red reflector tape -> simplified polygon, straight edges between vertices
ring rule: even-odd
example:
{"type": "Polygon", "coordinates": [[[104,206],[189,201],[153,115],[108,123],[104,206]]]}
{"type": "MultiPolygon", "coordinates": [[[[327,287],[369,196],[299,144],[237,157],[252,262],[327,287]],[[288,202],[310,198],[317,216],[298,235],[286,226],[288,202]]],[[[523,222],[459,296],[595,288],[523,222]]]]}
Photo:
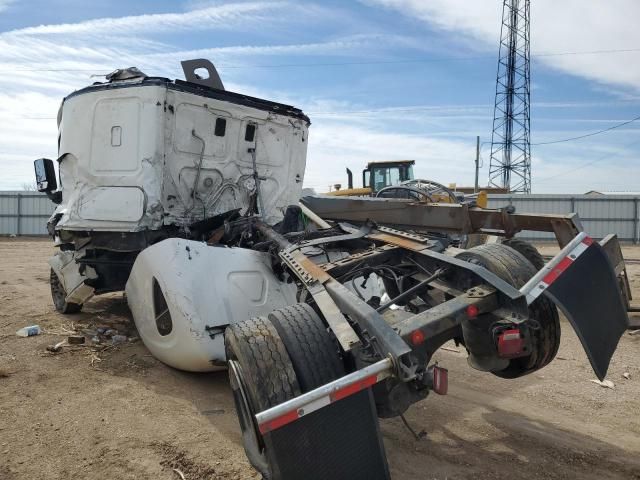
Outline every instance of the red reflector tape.
{"type": "Polygon", "coordinates": [[[386,375],[380,374],[373,374],[343,387],[315,400],[305,404],[299,408],[293,409],[272,419],[259,424],[259,431],[264,434],[282,427],[300,418],[332,403],[338,401],[368,388],[376,384],[381,379],[386,378],[386,375]]]}
{"type": "Polygon", "coordinates": [[[259,429],[262,434],[266,433],[279,428],[298,419],[299,415],[297,410],[294,410],[272,420],[259,425],[259,429]]]}
{"type": "Polygon", "coordinates": [[[573,263],[573,259],[568,257],[564,257],[559,264],[554,267],[552,271],[545,276],[542,281],[548,285],[549,285],[554,281],[573,263]]]}
{"type": "Polygon", "coordinates": [[[594,241],[591,237],[586,236],[552,268],[548,271],[540,281],[533,286],[533,288],[528,289],[526,294],[528,304],[530,304],[545,290],[563,274],[581,254],[585,252],[594,241]]]}
{"type": "Polygon", "coordinates": [[[331,402],[333,402],[341,399],[356,393],[369,387],[373,385],[377,382],[377,375],[373,375],[368,377],[334,392],[330,396],[331,402]]]}

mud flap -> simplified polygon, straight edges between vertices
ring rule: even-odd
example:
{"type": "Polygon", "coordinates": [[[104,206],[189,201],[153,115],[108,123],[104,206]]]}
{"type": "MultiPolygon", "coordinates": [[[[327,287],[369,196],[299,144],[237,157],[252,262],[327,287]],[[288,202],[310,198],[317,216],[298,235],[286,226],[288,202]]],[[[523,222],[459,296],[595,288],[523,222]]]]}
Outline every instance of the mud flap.
{"type": "Polygon", "coordinates": [[[595,373],[601,381],[605,378],[610,361],[621,337],[628,327],[628,317],[613,266],[602,247],[584,234],[580,234],[576,239],[554,258],[546,268],[539,273],[544,275],[535,281],[527,296],[528,300],[536,296],[536,291],[541,291],[559,307],[571,323],[579,338],[595,373]]]}
{"type": "Polygon", "coordinates": [[[263,435],[269,462],[273,469],[273,480],[325,480],[329,479],[372,480],[386,480],[390,477],[371,389],[368,388],[317,410],[279,428],[268,432],[263,435]]]}

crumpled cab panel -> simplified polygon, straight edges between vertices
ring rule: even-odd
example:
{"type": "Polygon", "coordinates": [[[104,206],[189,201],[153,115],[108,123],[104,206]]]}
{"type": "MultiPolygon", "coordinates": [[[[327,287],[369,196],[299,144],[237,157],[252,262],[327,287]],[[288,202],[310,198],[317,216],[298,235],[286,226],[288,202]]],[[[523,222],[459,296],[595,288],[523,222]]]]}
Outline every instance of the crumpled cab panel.
{"type": "Polygon", "coordinates": [[[184,226],[235,209],[246,211],[253,207],[252,197],[260,196],[261,217],[271,225],[280,221],[287,206],[296,203],[301,193],[305,167],[309,121],[301,112],[289,107],[222,91],[204,89],[188,84],[177,84],[164,79],[143,80],[92,86],[71,94],[64,100],[60,115],[59,165],[62,201],[55,213],[61,215],[56,224],[57,230],[119,232],[136,232],[144,230],[159,230],[169,225],[184,226]],[[130,210],[130,214],[124,215],[117,213],[130,210]]]}
{"type": "Polygon", "coordinates": [[[246,249],[209,246],[204,243],[174,238],[162,241],[144,250],[137,258],[126,286],[127,299],[140,335],[146,346],[155,357],[172,367],[189,371],[209,371],[224,367],[225,358],[223,331],[227,325],[256,316],[265,315],[274,310],[295,303],[295,286],[279,281],[271,271],[269,255],[246,249]]]}

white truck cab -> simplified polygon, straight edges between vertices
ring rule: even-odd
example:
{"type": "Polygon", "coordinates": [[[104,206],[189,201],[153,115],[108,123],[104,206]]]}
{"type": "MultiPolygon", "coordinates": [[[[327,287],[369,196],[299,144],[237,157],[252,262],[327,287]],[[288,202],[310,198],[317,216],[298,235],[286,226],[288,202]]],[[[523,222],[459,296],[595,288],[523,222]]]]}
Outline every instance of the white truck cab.
{"type": "MultiPolygon", "coordinates": [[[[224,225],[225,219],[258,214],[266,224],[275,225],[282,220],[289,205],[296,205],[301,195],[307,152],[309,119],[302,111],[294,107],[226,91],[213,65],[205,60],[182,61],[186,81],[147,76],[136,68],[118,70],[107,76],[107,82],[94,84],[69,94],[63,101],[58,114],[59,136],[58,179],[52,159],[35,160],[36,178],[40,191],[47,193],[58,205],[47,226],[59,249],[50,261],[52,294],[57,310],[66,313],[76,312],[95,294],[124,290],[139,252],[166,239],[179,239],[188,243],[206,241],[211,231],[224,225]]],[[[239,258],[237,266],[227,264],[223,269],[230,277],[201,298],[213,303],[235,297],[239,306],[247,298],[233,288],[241,277],[264,292],[249,311],[242,305],[243,315],[260,313],[262,307],[274,310],[269,295],[277,297],[276,306],[293,299],[276,287],[268,267],[268,256],[256,264],[255,257],[267,255],[248,251],[235,257],[215,255],[216,262],[203,262],[209,267],[225,258],[239,258]]],[[[154,273],[172,276],[172,271],[155,272],[154,268],[176,264],[177,260],[152,258],[144,260],[149,286],[154,273]]],[[[227,325],[236,308],[234,303],[216,319],[207,319],[209,326],[227,325]]],[[[180,366],[186,369],[208,369],[207,365],[184,360],[180,366]]],[[[144,304],[132,307],[136,321],[143,321],[144,304]]],[[[179,247],[166,245],[155,250],[164,254],[179,247]]],[[[196,281],[205,281],[206,273],[200,267],[196,281]]],[[[139,296],[146,295],[153,304],[153,292],[138,292],[139,296]]],[[[207,251],[193,246],[197,254],[207,251]]],[[[202,358],[212,359],[211,351],[202,358]]],[[[150,312],[151,320],[155,324],[155,314],[150,312]]],[[[156,283],[171,283],[157,278],[156,283]]]]}

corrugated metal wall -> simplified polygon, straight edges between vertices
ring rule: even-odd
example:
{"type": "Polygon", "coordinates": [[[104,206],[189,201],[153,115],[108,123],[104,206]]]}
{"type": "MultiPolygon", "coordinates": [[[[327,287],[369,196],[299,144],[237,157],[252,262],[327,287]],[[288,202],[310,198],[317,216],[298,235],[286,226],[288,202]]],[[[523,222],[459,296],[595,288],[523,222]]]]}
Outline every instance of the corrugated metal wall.
{"type": "MultiPolygon", "coordinates": [[[[637,243],[640,237],[639,222],[640,197],[631,195],[553,195],[549,194],[523,195],[495,194],[489,196],[489,208],[497,208],[512,204],[516,208],[516,212],[529,213],[554,213],[565,214],[575,212],[579,215],[585,231],[595,238],[601,238],[610,233],[616,233],[620,240],[637,243]]],[[[554,240],[553,234],[537,232],[524,232],[518,236],[534,240],[554,240]]]]}
{"type": "Polygon", "coordinates": [[[5,191],[0,193],[0,235],[47,235],[46,222],[56,207],[45,195],[37,192],[25,191],[5,191]]]}
{"type": "MultiPolygon", "coordinates": [[[[577,212],[582,220],[585,231],[595,238],[601,238],[610,233],[616,233],[621,240],[638,243],[640,236],[639,223],[640,197],[627,195],[550,195],[546,194],[526,195],[495,194],[489,196],[489,208],[497,208],[512,204],[517,212],[542,213],[557,213],[562,214],[577,212]]],[[[37,192],[0,192],[0,235],[14,234],[19,235],[46,235],[46,222],[56,206],[45,195],[37,192]]],[[[534,240],[554,240],[553,234],[534,232],[524,232],[520,236],[534,240]]]]}

